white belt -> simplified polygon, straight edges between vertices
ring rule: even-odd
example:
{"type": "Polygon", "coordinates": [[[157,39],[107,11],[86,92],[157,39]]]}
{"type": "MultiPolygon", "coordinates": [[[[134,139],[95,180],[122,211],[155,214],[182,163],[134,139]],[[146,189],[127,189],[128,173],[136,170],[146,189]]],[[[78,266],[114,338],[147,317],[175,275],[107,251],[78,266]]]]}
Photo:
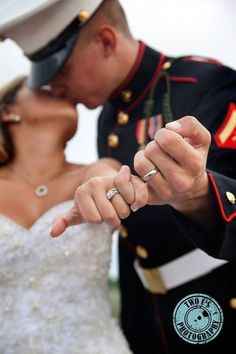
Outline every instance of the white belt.
{"type": "Polygon", "coordinates": [[[148,290],[153,293],[161,294],[165,293],[169,290],[179,286],[195,279],[208,273],[214,269],[228,262],[227,261],[214,258],[210,256],[200,249],[196,249],[167,263],[159,267],[149,269],[141,267],[137,258],[134,263],[134,267],[144,287],[148,290]]]}

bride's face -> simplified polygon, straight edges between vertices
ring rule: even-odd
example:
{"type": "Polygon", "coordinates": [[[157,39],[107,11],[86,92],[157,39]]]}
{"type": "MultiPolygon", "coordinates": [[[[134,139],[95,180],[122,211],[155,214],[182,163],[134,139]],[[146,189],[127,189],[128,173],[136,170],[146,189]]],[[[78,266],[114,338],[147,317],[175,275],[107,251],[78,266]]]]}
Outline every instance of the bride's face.
{"type": "Polygon", "coordinates": [[[45,123],[49,123],[53,125],[60,125],[61,129],[64,126],[67,131],[69,127],[75,132],[77,127],[78,113],[75,105],[68,101],[64,99],[54,97],[49,90],[43,89],[37,91],[33,91],[29,90],[26,86],[23,86],[17,94],[15,104],[17,107],[18,114],[21,116],[22,121],[30,123],[38,123],[36,124],[44,123],[46,127],[45,123]]]}

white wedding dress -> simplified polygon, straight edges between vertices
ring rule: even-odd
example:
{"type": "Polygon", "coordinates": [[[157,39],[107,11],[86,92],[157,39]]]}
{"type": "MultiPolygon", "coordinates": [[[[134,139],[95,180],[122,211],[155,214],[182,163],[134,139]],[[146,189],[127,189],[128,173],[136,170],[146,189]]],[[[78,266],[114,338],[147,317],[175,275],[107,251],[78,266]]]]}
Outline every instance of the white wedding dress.
{"type": "Polygon", "coordinates": [[[0,354],[130,354],[131,352],[125,339],[115,319],[112,318],[107,285],[107,279],[110,262],[112,237],[110,228],[104,224],[96,225],[84,224],[71,227],[61,237],[54,239],[49,236],[52,221],[55,217],[72,207],[73,201],[67,201],[53,207],[42,216],[28,229],[22,227],[3,215],[0,216],[0,354]]]}

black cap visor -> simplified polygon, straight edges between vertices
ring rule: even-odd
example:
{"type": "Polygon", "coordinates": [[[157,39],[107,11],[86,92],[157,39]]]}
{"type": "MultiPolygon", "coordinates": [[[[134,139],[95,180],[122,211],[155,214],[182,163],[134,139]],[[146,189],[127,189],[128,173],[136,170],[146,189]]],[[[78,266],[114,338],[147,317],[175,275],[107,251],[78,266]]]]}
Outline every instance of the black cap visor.
{"type": "Polygon", "coordinates": [[[32,58],[31,65],[31,69],[30,74],[28,80],[28,85],[31,89],[35,90],[46,84],[53,79],[53,78],[59,71],[67,60],[73,49],[78,36],[79,30],[75,33],[63,43],[63,46],[42,59],[35,61],[32,58]]]}

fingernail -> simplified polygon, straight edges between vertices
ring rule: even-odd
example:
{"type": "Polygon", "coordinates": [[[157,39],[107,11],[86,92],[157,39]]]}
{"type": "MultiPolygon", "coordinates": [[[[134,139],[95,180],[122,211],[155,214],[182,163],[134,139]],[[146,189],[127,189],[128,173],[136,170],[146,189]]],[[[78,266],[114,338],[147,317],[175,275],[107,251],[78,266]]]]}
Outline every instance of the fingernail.
{"type": "Polygon", "coordinates": [[[177,121],[172,121],[174,122],[167,123],[166,126],[168,128],[175,131],[179,130],[181,128],[181,124],[177,121]]]}
{"type": "Polygon", "coordinates": [[[129,173],[130,171],[129,167],[127,165],[123,165],[121,168],[119,173],[123,175],[129,173]]]}
{"type": "Polygon", "coordinates": [[[121,166],[119,173],[120,174],[125,174],[126,172],[125,166],[121,166]]]}
{"type": "Polygon", "coordinates": [[[55,237],[53,227],[54,223],[56,219],[56,218],[52,221],[51,226],[51,227],[49,231],[51,237],[55,237]]]}
{"type": "Polygon", "coordinates": [[[49,235],[54,238],[55,236],[53,231],[52,228],[49,230],[49,235]]]}
{"type": "Polygon", "coordinates": [[[136,208],[132,208],[131,206],[131,210],[134,212],[136,212],[139,208],[140,207],[136,208]]]}

